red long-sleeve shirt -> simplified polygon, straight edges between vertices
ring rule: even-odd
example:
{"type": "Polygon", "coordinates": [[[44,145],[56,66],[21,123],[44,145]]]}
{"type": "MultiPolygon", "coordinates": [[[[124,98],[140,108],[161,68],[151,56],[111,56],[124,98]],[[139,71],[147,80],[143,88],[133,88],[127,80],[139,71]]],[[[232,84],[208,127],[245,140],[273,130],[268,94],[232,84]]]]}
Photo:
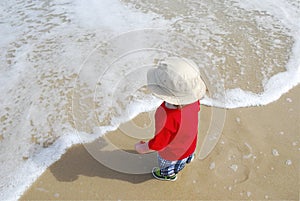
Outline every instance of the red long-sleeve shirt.
{"type": "Polygon", "coordinates": [[[190,155],[195,151],[197,142],[198,128],[198,113],[200,110],[200,103],[198,100],[197,102],[187,105],[181,108],[175,109],[171,109],[166,107],[164,101],[156,111],[155,116],[155,134],[154,138],[149,141],[148,145],[150,149],[158,151],[160,156],[165,159],[173,161],[178,160],[184,159],[190,155]]]}

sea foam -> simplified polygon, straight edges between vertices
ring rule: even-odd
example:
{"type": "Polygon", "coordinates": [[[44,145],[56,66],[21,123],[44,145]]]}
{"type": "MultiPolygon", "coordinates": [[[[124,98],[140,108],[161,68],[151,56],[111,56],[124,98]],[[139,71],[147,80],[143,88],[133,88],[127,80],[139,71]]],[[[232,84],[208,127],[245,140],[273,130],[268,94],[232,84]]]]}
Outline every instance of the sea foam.
{"type": "MultiPolygon", "coordinates": [[[[53,162],[57,161],[66,150],[74,144],[91,142],[108,132],[117,129],[120,124],[133,118],[140,113],[155,109],[161,103],[157,99],[146,96],[130,97],[127,107],[122,107],[122,102],[118,105],[106,107],[107,102],[100,102],[98,117],[104,124],[99,125],[93,121],[94,111],[89,107],[94,98],[95,86],[88,87],[88,81],[75,85],[84,63],[94,48],[103,55],[95,62],[95,71],[87,73],[86,79],[102,73],[106,67],[101,65],[106,55],[113,51],[113,46],[109,46],[108,41],[123,33],[148,28],[158,28],[183,35],[191,41],[181,41],[175,37],[170,41],[178,44],[157,44],[162,48],[166,45],[182,52],[183,56],[190,57],[205,68],[216,66],[224,73],[222,79],[214,74],[208,74],[213,83],[218,80],[233,82],[230,88],[225,88],[221,98],[207,96],[201,103],[206,105],[232,108],[264,105],[275,101],[300,82],[300,57],[299,26],[300,12],[296,1],[235,1],[233,5],[225,4],[219,5],[221,11],[229,10],[242,16],[232,14],[230,20],[246,20],[256,21],[260,31],[269,33],[275,39],[269,42],[270,50],[280,51],[279,46],[287,45],[277,38],[277,33],[293,39],[290,52],[283,52],[289,60],[285,63],[279,59],[263,65],[258,71],[263,71],[263,78],[259,81],[263,87],[258,92],[240,87],[238,82],[252,77],[246,73],[256,66],[247,66],[246,56],[238,54],[245,51],[244,44],[237,40],[237,45],[233,45],[224,40],[238,30],[245,34],[247,42],[257,45],[256,53],[258,58],[270,55],[255,34],[251,35],[251,29],[244,31],[247,27],[235,30],[228,30],[226,23],[235,24],[230,21],[221,21],[216,5],[199,1],[191,1],[176,11],[150,2],[141,2],[138,7],[143,9],[136,9],[134,3],[126,3],[115,0],[62,1],[58,0],[43,2],[22,2],[9,0],[0,2],[0,37],[0,62],[0,91],[2,95],[0,99],[0,154],[1,171],[0,176],[0,197],[5,200],[17,200],[24,192],[53,162]],[[83,118],[83,129],[73,126],[72,113],[76,113],[75,106],[80,109],[79,118],[83,118]],[[237,73],[231,74],[233,70],[229,68],[222,69],[222,65],[230,61],[231,55],[237,64],[237,73]],[[196,54],[204,52],[209,58],[209,65],[196,54]],[[188,54],[184,54],[188,49],[180,49],[183,44],[193,48],[188,54]],[[284,64],[277,73],[277,63],[284,64]],[[263,12],[260,15],[251,15],[253,11],[263,12]],[[279,26],[283,31],[275,30],[279,26]],[[264,19],[269,21],[263,25],[264,19]]],[[[124,68],[109,79],[103,86],[118,82],[129,68],[124,68]]],[[[109,89],[103,89],[101,94],[106,101],[109,94],[109,89]]],[[[141,64],[146,54],[142,54],[136,57],[141,64]]],[[[125,43],[130,45],[132,41],[125,43]]]]}

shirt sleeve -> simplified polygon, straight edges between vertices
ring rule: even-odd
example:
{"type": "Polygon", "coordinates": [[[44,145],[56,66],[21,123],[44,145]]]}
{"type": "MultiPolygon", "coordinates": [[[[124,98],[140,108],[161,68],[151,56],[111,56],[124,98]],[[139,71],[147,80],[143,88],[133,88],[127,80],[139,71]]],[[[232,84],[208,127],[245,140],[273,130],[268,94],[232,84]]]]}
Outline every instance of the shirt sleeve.
{"type": "MultiPolygon", "coordinates": [[[[177,131],[179,127],[178,123],[177,123],[175,115],[173,113],[169,113],[162,129],[157,128],[156,133],[153,139],[150,140],[148,144],[149,148],[153,150],[159,151],[165,148],[170,142],[174,136],[174,135],[177,131]]],[[[159,118],[158,121],[160,121],[159,118]]]]}
{"type": "Polygon", "coordinates": [[[171,131],[166,128],[163,128],[160,132],[155,135],[155,137],[148,142],[148,145],[151,150],[154,150],[159,151],[166,147],[169,143],[172,133],[171,131]]]}

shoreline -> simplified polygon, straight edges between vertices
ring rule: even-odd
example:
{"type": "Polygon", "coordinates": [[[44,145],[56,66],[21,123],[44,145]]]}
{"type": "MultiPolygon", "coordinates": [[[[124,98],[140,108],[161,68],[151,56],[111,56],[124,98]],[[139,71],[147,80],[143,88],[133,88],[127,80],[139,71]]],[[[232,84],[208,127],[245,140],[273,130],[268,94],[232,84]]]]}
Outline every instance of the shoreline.
{"type": "MultiPolygon", "coordinates": [[[[128,174],[117,172],[106,167],[94,159],[87,151],[83,145],[76,145],[67,150],[65,154],[42,174],[20,198],[20,200],[31,200],[98,199],[102,200],[113,199],[123,200],[166,199],[189,199],[193,200],[206,199],[222,199],[299,200],[299,167],[300,139],[299,135],[300,111],[299,105],[300,95],[300,84],[285,94],[278,100],[265,106],[233,109],[228,110],[222,136],[212,153],[204,160],[196,160],[181,172],[176,182],[164,182],[153,179],[151,174],[128,174]]],[[[120,130],[107,133],[108,138],[119,142],[118,147],[133,152],[133,144],[136,140],[123,137],[119,140],[120,130]]],[[[201,129],[199,137],[200,145],[210,123],[209,107],[201,106],[201,129]]],[[[143,118],[139,115],[134,121],[141,122],[143,118]]]]}

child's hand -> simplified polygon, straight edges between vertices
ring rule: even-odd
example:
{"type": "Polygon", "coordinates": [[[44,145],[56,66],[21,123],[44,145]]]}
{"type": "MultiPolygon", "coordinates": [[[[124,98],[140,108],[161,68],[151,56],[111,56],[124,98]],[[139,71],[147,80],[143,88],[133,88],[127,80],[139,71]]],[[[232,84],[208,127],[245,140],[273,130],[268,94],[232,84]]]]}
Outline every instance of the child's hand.
{"type": "Polygon", "coordinates": [[[138,153],[143,154],[150,152],[150,150],[148,146],[148,143],[144,142],[145,141],[141,141],[135,144],[135,149],[138,153]]]}

